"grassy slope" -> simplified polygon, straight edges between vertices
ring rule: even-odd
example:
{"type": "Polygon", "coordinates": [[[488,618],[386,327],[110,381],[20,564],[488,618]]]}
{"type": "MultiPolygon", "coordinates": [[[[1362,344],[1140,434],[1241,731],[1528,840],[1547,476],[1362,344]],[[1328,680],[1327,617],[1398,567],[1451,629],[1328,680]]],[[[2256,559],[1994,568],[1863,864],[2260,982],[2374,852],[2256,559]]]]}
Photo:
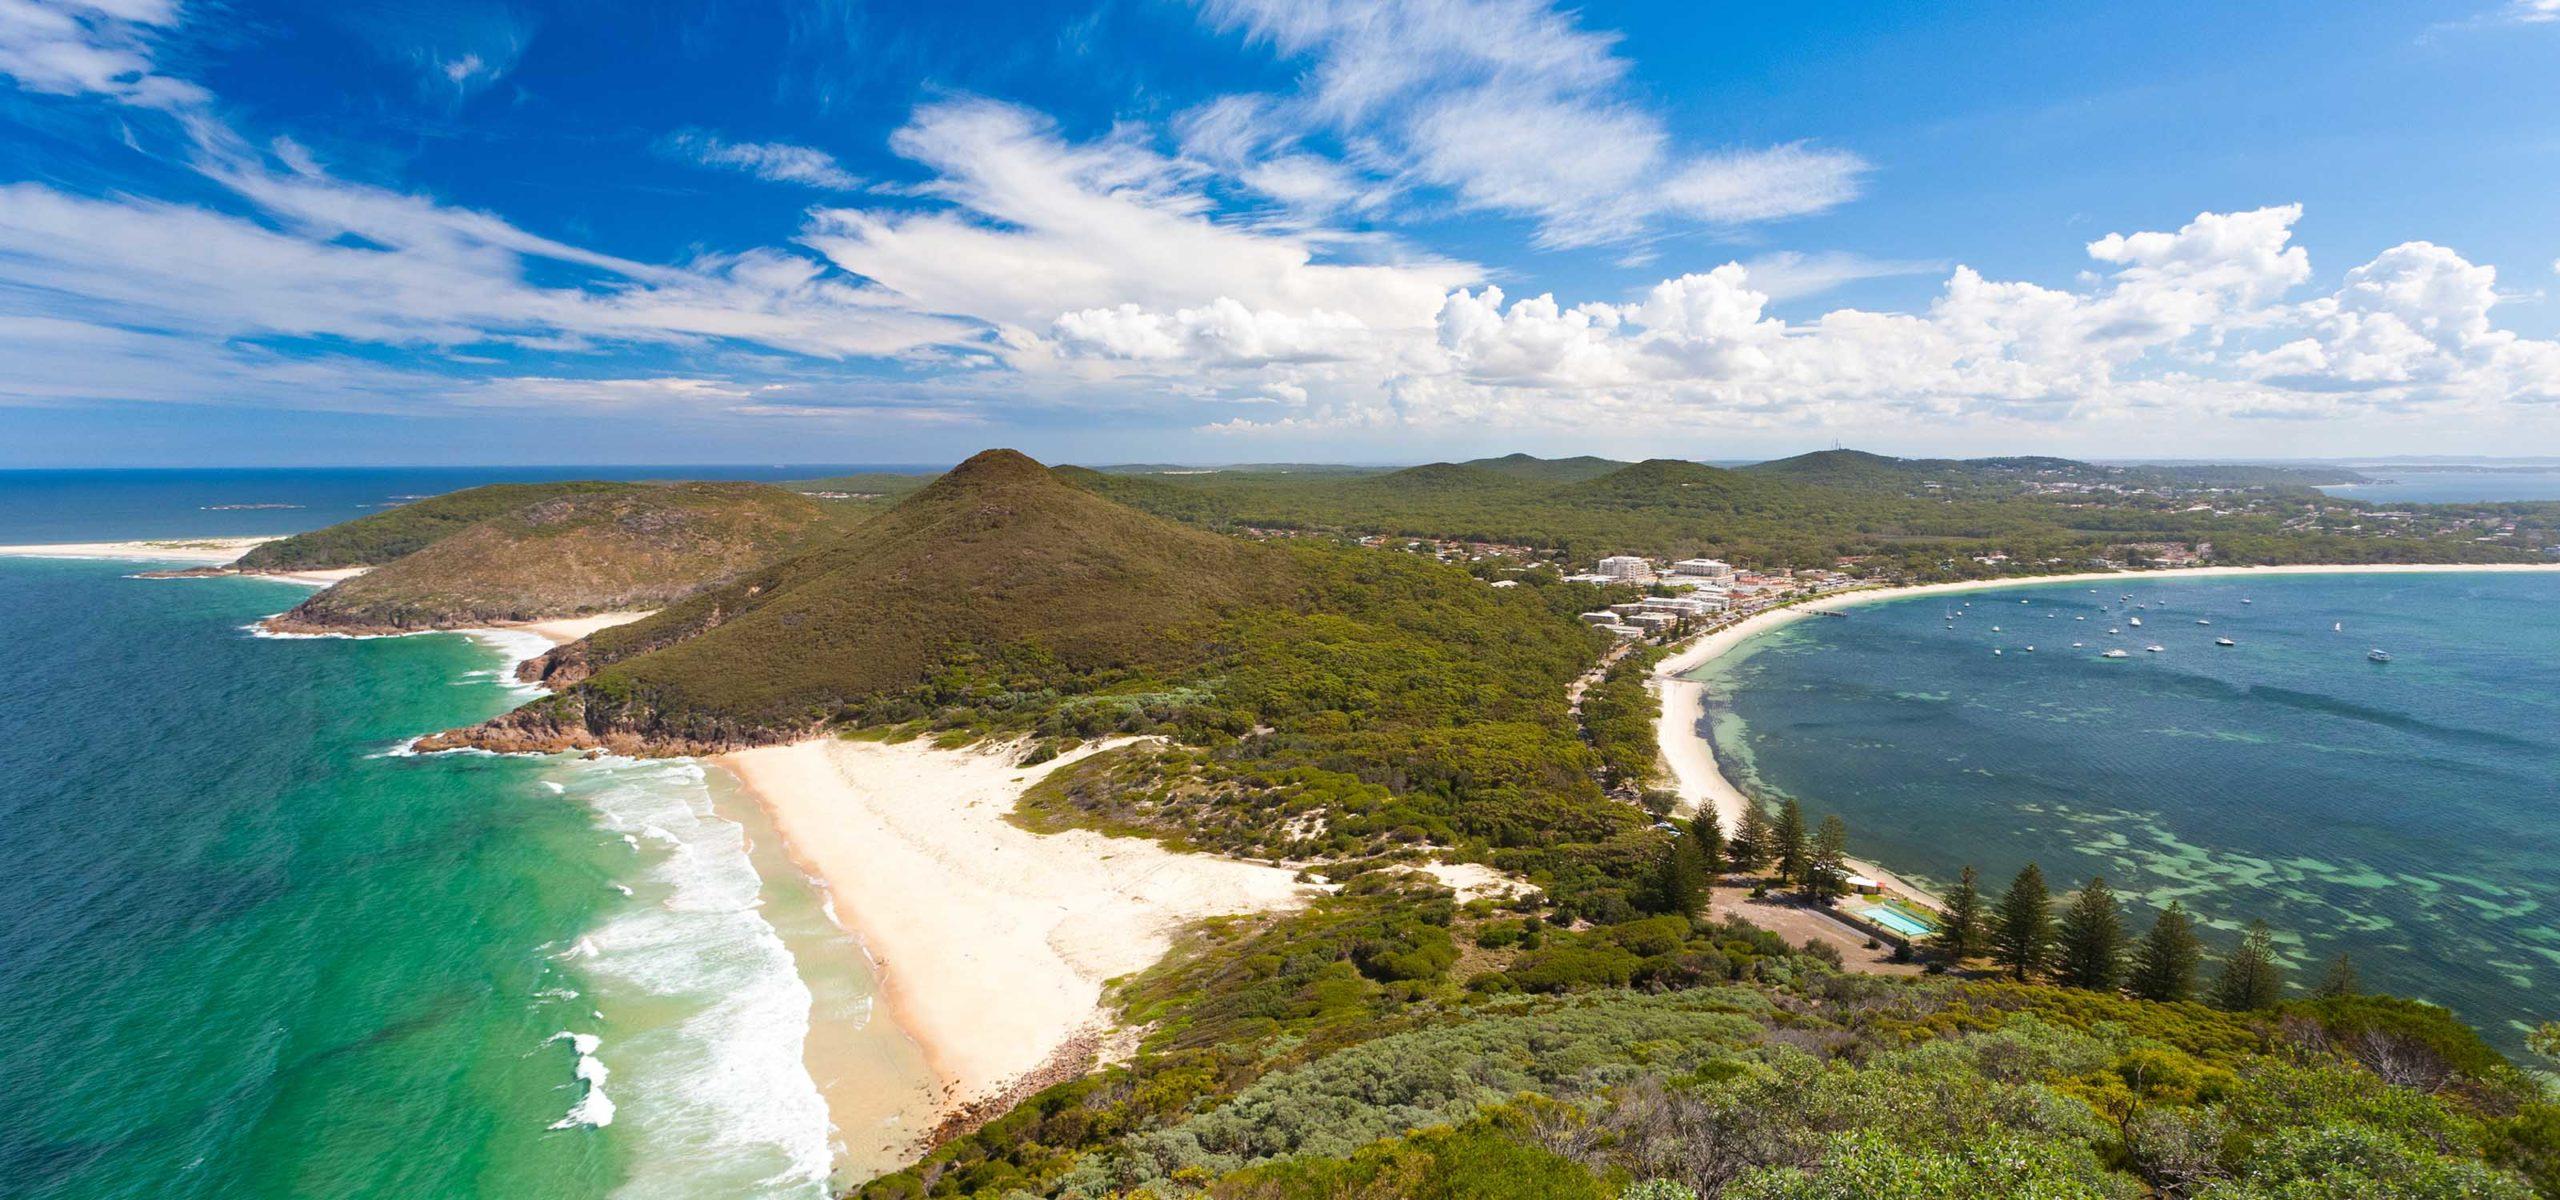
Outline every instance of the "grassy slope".
{"type": "Polygon", "coordinates": [[[998,656],[1015,665],[1027,681],[1111,670],[1145,670],[1193,662],[1208,654],[1207,635],[1220,617],[1246,606],[1279,604],[1296,588],[1289,560],[1281,552],[1152,518],[1065,484],[1035,462],[1011,451],[990,451],[973,458],[880,517],[839,540],[673,606],[650,620],[603,632],[576,650],[594,674],[576,689],[516,721],[518,728],[586,729],[688,744],[725,744],[788,737],[850,702],[919,685],[941,668],[998,656]]]}
{"type": "Polygon", "coordinates": [[[279,622],[289,628],[383,631],[454,627],[667,605],[698,588],[764,565],[844,526],[848,518],[823,503],[782,489],[748,482],[632,486],[555,495],[480,521],[312,597],[279,622]]]}
{"type": "Polygon", "coordinates": [[[238,562],[239,569],[251,571],[307,570],[379,565],[415,552],[482,522],[551,498],[624,492],[646,485],[604,481],[567,481],[550,483],[488,485],[424,499],[350,521],[256,546],[238,562]]]}

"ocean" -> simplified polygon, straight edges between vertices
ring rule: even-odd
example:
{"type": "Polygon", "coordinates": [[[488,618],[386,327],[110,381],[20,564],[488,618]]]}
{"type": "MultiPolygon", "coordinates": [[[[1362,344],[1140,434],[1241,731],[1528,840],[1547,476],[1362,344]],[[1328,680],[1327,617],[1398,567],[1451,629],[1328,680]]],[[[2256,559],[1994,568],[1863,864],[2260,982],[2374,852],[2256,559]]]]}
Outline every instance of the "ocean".
{"type": "Polygon", "coordinates": [[[415,499],[488,483],[597,479],[708,479],[770,482],[864,472],[914,473],[944,469],[911,465],[839,465],[763,466],[722,465],[130,470],[98,469],[0,470],[0,545],[285,534],[323,527],[415,499]]]}
{"type": "Polygon", "coordinates": [[[2135,906],[2135,929],[2173,898],[2218,927],[2226,944],[2249,919],[2268,919],[2305,985],[2336,952],[2351,953],[2367,987],[2444,1003],[2512,1050],[2529,1024],[2560,1016],[2560,908],[2560,672],[2560,574],[2425,573],[2126,580],[2099,587],[2047,585],[1876,603],[1781,627],[1698,670],[1710,696],[1702,723],[1726,772],[1749,792],[1797,797],[1813,815],[1836,811],[1851,825],[1853,853],[1942,886],[1972,863],[1994,892],[2030,860],[2061,890],[2099,873],[2135,906]],[[2122,645],[2131,659],[2097,657],[2122,645]]]}
{"type": "Polygon", "coordinates": [[[2560,467],[2487,470],[2445,470],[2411,471],[2382,466],[2360,466],[2356,469],[2377,479],[2376,483],[2326,486],[2319,490],[2340,498],[2382,504],[2415,503],[2502,503],[2560,500],[2560,467]]]}
{"type": "MultiPolygon", "coordinates": [[[[0,557],[0,862],[0,1194],[28,1198],[824,1196],[839,1145],[803,1051],[814,1021],[838,1030],[868,1027],[872,982],[860,955],[725,776],[693,762],[403,754],[407,738],[502,712],[527,696],[503,671],[527,646],[450,634],[377,639],[256,637],[244,628],[308,592],[253,579],[140,580],[129,563],[0,557]]],[[[209,491],[156,471],[81,484],[91,512],[34,511],[23,475],[0,487],[0,543],[259,532],[335,519],[354,498],[419,486],[417,479],[371,478],[354,490],[330,473],[240,473],[209,491]],[[301,508],[202,512],[213,497],[279,496],[301,508]]]]}

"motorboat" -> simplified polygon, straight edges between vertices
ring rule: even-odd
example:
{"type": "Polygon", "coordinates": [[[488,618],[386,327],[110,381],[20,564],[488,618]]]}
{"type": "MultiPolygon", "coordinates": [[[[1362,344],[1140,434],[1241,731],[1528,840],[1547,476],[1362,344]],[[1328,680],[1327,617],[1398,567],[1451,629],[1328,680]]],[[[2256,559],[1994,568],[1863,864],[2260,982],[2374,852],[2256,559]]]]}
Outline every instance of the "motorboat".
{"type": "Polygon", "coordinates": [[[2129,653],[2122,648],[2106,650],[2100,657],[2107,659],[2124,659],[2130,657],[2129,653]]]}
{"type": "Polygon", "coordinates": [[[2165,647],[2157,644],[2153,644],[2144,646],[2145,652],[2158,653],[2165,652],[2165,647]]]}
{"type": "Polygon", "coordinates": [[[2387,663],[2392,661],[2392,656],[2385,651],[2378,648],[2368,650],[2367,660],[2378,663],[2387,663]]]}
{"type": "Polygon", "coordinates": [[[2215,638],[2215,644],[2219,646],[2228,647],[2235,646],[2236,642],[2233,639],[2226,637],[2215,638]]]}

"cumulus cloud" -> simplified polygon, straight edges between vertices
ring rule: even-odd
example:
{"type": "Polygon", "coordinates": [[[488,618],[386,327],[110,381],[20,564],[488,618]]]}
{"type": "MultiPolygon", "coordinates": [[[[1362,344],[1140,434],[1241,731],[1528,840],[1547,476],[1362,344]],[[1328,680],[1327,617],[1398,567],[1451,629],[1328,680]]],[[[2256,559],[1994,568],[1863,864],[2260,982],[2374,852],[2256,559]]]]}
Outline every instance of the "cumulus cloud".
{"type": "MultiPolygon", "coordinates": [[[[1819,213],[1856,198],[1869,165],[1854,153],[1800,143],[1695,151],[1680,149],[1660,116],[1629,97],[1616,35],[1582,28],[1574,14],[1537,0],[1198,0],[1209,23],[1311,65],[1304,94],[1285,104],[1269,97],[1223,98],[1185,119],[1222,137],[1199,139],[1229,152],[1210,161],[1243,161],[1236,149],[1260,129],[1326,127],[1357,144],[1375,174],[1443,189],[1463,207],[1534,219],[1542,246],[1575,247],[1634,238],[1666,218],[1733,226],[1819,213]]],[[[1351,168],[1296,151],[1294,138],[1262,133],[1258,148],[1287,150],[1296,160],[1289,178],[1302,181],[1324,161],[1340,172],[1351,168]]],[[[1361,190],[1337,184],[1322,196],[1361,190]]]]}
{"type": "Polygon", "coordinates": [[[1196,335],[1201,310],[1159,315],[1132,306],[1078,316],[1058,340],[1063,352],[1126,362],[1159,376],[1178,358],[1236,395],[1266,395],[1277,412],[1215,423],[1222,430],[1460,426],[1483,422],[1566,429],[1633,420],[1648,428],[1969,419],[2040,421],[2169,411],[2191,417],[2302,417],[2384,409],[2471,408],[2560,397],[2560,343],[2525,339],[2495,326],[2496,272],[2437,245],[2407,242],[2348,272],[2335,292],[2296,302],[2287,298],[2311,278],[2309,255],[2291,241],[2296,205],[2203,215],[2177,229],[2107,235],[2086,248],[2109,272],[2081,288],[2061,289],[1956,268],[1925,310],[1901,314],[1841,308],[1800,323],[1773,318],[1751,267],[1735,263],[1662,281],[1628,302],[1559,303],[1551,294],[1512,298],[1495,286],[1453,289],[1433,316],[1429,344],[1336,338],[1332,345],[1359,349],[1306,368],[1222,352],[1196,335]],[[1263,380],[1289,383],[1301,398],[1254,388],[1263,380]]]}
{"type": "Polygon", "coordinates": [[[741,171],[769,181],[799,184],[831,191],[858,191],[863,181],[842,168],[833,156],[815,148],[785,143],[733,142],[703,130],[687,129],[661,140],[660,151],[680,159],[713,168],[741,171]]]}

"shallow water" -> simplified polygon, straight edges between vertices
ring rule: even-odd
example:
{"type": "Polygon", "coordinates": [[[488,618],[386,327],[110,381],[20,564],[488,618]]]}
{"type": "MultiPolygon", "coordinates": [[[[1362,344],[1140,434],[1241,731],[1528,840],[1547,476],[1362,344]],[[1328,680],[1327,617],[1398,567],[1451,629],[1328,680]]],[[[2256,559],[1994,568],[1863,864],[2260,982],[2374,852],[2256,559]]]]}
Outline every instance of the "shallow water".
{"type": "MultiPolygon", "coordinates": [[[[828,1117],[800,1056],[813,1002],[794,957],[824,952],[819,898],[793,876],[760,879],[746,837],[695,764],[401,754],[405,738],[503,711],[522,695],[499,679],[500,651],[454,634],[370,640],[253,638],[241,626],[306,594],[290,586],[248,579],[132,580],[132,564],[0,559],[0,862],[0,1195],[39,1197],[823,1195],[830,1160],[828,1117]]],[[[862,1002],[869,978],[832,960],[823,971],[835,1009],[862,1002]]]]}
{"type": "Polygon", "coordinates": [[[1941,884],[1972,862],[1995,889],[2030,859],[2061,887],[2098,873],[2139,906],[2179,901],[2228,930],[2264,916],[2306,974],[2340,950],[2352,952],[2368,986],[2446,1003],[2512,1048],[2527,1024],[2560,1015],[2560,880],[2560,576],[2444,573],[2127,581],[2101,589],[2054,585],[1886,602],[1780,628],[1698,672],[1710,695],[1703,721],[1726,771],[1749,791],[1797,796],[1815,813],[1838,811],[1850,824],[1856,853],[1941,884]],[[2119,644],[2134,654],[2124,661],[2096,657],[2119,644]],[[2394,655],[2387,665],[2365,659],[2376,646],[2394,655]]]}

